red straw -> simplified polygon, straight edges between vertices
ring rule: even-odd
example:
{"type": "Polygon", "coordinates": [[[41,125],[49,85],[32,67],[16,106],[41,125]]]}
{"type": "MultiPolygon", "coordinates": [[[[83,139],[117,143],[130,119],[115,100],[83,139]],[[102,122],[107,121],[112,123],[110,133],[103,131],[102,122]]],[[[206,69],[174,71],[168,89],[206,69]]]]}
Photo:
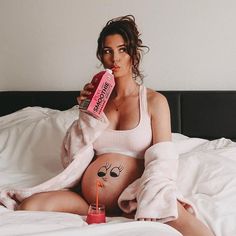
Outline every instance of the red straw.
{"type": "Polygon", "coordinates": [[[99,187],[103,187],[103,184],[98,180],[96,180],[96,212],[98,212],[99,197],[99,187]]]}

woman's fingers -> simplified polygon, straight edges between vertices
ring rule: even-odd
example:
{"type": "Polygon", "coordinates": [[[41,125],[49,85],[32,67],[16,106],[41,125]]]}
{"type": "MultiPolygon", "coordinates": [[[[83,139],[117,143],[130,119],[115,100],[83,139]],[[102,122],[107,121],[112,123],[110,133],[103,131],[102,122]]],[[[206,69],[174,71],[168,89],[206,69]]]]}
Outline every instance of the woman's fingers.
{"type": "Polygon", "coordinates": [[[91,94],[91,91],[87,90],[83,90],[80,92],[80,96],[86,97],[91,94]]]}
{"type": "Polygon", "coordinates": [[[77,99],[77,103],[80,104],[82,100],[81,101],[81,96],[78,96],[77,99]]]}
{"type": "Polygon", "coordinates": [[[94,89],[94,85],[91,83],[87,83],[86,85],[85,83],[84,89],[85,91],[94,89]]]}
{"type": "Polygon", "coordinates": [[[77,101],[79,105],[83,100],[84,100],[91,94],[93,89],[94,89],[94,87],[92,83],[87,83],[86,85],[85,83],[83,90],[80,91],[80,96],[77,97],[77,101]]]}
{"type": "Polygon", "coordinates": [[[155,222],[159,219],[153,218],[139,218],[138,221],[151,221],[155,222]]]}
{"type": "MultiPolygon", "coordinates": [[[[83,100],[85,100],[87,97],[86,93],[87,95],[87,93],[81,91],[80,94],[81,95],[77,97],[77,101],[79,105],[83,100]]],[[[88,93],[88,95],[89,95],[89,94],[88,93]]]]}

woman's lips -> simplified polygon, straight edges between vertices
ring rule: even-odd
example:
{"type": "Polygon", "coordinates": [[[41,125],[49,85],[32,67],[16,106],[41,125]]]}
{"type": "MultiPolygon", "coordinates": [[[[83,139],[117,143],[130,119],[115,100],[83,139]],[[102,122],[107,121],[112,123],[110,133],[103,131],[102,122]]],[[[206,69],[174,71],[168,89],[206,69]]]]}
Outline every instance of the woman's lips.
{"type": "Polygon", "coordinates": [[[120,69],[120,67],[118,66],[114,66],[110,69],[114,72],[120,69]]]}

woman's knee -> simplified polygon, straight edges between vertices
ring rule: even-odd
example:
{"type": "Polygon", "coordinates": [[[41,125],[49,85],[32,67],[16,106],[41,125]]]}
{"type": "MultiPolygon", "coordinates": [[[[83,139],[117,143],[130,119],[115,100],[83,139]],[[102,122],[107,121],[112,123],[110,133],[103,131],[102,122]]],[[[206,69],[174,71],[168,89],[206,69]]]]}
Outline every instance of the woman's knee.
{"type": "Polygon", "coordinates": [[[175,220],[166,223],[171,226],[180,232],[185,236],[185,235],[200,236],[213,236],[213,234],[207,226],[193,215],[190,213],[178,202],[178,218],[175,220]]]}
{"type": "Polygon", "coordinates": [[[176,219],[172,221],[168,222],[168,224],[174,226],[176,228],[181,228],[190,227],[191,225],[196,223],[196,221],[198,221],[196,217],[185,209],[183,205],[178,201],[177,203],[178,211],[178,215],[177,219],[176,219]]]}
{"type": "Polygon", "coordinates": [[[86,214],[88,209],[88,205],[86,201],[80,196],[77,194],[73,192],[67,191],[55,191],[51,192],[48,192],[40,193],[33,195],[30,197],[26,199],[18,206],[17,210],[43,211],[52,211],[65,212],[79,214],[86,214]]]}
{"type": "Polygon", "coordinates": [[[49,211],[51,210],[50,197],[51,193],[49,192],[45,193],[38,193],[31,196],[22,201],[17,208],[17,210],[21,210],[38,211],[49,211]]]}

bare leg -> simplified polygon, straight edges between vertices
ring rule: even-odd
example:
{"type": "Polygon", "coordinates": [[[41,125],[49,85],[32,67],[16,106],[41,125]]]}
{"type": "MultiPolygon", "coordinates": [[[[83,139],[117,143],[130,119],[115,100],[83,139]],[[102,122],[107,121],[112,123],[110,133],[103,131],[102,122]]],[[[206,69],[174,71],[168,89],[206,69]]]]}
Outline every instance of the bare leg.
{"type": "Polygon", "coordinates": [[[179,216],[177,220],[171,221],[167,223],[167,224],[171,226],[177,230],[185,236],[214,236],[214,235],[207,226],[206,226],[199,220],[194,216],[185,210],[183,206],[178,202],[178,210],[179,216]]]}
{"type": "Polygon", "coordinates": [[[68,190],[65,190],[61,191],[56,191],[37,193],[26,199],[18,206],[17,210],[21,210],[42,211],[51,211],[64,212],[77,214],[82,215],[86,215],[88,210],[88,205],[86,201],[78,194],[68,190]]]}

